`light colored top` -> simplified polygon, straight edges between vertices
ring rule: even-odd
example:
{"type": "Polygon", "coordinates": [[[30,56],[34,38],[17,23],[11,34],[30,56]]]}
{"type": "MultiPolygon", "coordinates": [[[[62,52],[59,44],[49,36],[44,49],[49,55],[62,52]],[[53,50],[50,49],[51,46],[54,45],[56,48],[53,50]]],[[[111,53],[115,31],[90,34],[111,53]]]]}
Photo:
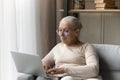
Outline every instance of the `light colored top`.
{"type": "Polygon", "coordinates": [[[82,44],[81,46],[69,47],[62,43],[57,44],[45,57],[44,57],[42,61],[45,62],[49,63],[50,65],[54,65],[55,62],[55,67],[63,67],[65,68],[65,72],[68,73],[66,74],[72,76],[78,79],[81,78],[79,79],[84,78],[82,79],[94,77],[98,76],[99,70],[99,66],[98,57],[95,51],[95,50],[91,44],[87,43],[82,44]]]}

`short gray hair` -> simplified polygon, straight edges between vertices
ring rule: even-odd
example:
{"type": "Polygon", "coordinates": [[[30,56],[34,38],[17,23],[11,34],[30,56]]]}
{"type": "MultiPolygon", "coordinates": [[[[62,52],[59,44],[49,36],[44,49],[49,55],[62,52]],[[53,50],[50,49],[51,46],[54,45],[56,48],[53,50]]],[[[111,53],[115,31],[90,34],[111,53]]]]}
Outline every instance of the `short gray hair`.
{"type": "Polygon", "coordinates": [[[81,29],[82,27],[82,25],[79,19],[73,16],[67,16],[63,18],[62,19],[60,22],[66,21],[71,23],[72,24],[74,29],[81,29]]]}

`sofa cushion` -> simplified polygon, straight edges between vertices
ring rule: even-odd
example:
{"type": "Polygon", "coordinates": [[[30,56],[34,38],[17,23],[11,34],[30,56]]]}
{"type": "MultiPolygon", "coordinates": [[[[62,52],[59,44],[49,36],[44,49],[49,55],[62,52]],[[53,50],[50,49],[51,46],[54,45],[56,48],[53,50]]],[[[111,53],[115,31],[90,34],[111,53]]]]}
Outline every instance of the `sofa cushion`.
{"type": "Polygon", "coordinates": [[[95,48],[99,56],[100,62],[99,60],[100,64],[100,69],[110,71],[108,70],[112,71],[110,70],[120,71],[120,46],[116,45],[101,44],[93,44],[93,45],[95,48]]]}
{"type": "Polygon", "coordinates": [[[105,71],[101,73],[103,80],[120,80],[120,72],[118,71],[113,71],[107,72],[109,71],[105,71]]]}
{"type": "Polygon", "coordinates": [[[32,75],[20,73],[18,77],[17,76],[17,80],[34,80],[34,77],[32,75]]]}

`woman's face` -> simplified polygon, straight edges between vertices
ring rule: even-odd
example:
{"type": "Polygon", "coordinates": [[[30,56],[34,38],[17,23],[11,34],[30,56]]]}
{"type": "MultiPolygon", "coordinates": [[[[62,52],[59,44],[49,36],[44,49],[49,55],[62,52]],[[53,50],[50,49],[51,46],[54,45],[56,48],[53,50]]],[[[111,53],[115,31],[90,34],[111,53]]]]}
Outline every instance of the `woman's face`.
{"type": "Polygon", "coordinates": [[[78,35],[76,35],[76,33],[75,28],[74,30],[71,23],[66,21],[62,21],[59,26],[58,31],[57,31],[60,37],[61,42],[65,43],[65,44],[69,45],[73,43],[74,43],[75,39],[77,39],[78,35]]]}

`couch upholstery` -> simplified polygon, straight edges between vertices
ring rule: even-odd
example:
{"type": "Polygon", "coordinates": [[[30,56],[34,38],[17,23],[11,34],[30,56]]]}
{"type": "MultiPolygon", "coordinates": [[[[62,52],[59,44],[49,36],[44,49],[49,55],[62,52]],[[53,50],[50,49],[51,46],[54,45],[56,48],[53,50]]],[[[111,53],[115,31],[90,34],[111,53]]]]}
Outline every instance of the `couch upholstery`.
{"type": "Polygon", "coordinates": [[[17,80],[34,80],[34,76],[27,74],[21,74],[23,75],[19,75],[17,78],[17,80]]]}
{"type": "MultiPolygon", "coordinates": [[[[120,80],[120,46],[119,45],[115,45],[103,44],[93,44],[93,45],[95,48],[97,52],[99,57],[100,67],[100,75],[102,76],[103,80],[120,80]]],[[[22,80],[20,79],[25,80],[33,80],[33,76],[29,75],[21,75],[23,76],[19,76],[18,79],[18,80],[22,80]]]]}
{"type": "Polygon", "coordinates": [[[120,46],[116,45],[101,44],[94,44],[94,46],[99,56],[100,68],[100,73],[102,76],[103,80],[120,80],[120,46]]]}

